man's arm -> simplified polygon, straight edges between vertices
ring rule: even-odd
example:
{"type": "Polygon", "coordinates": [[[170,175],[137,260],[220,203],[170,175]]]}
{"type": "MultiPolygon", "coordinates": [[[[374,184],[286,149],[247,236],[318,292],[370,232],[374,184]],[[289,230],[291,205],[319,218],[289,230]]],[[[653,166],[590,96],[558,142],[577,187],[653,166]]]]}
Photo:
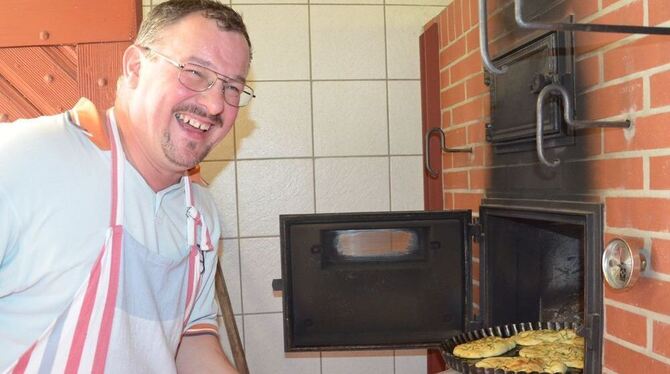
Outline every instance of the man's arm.
{"type": "Polygon", "coordinates": [[[176,362],[178,374],[204,374],[209,373],[236,374],[238,373],[228,360],[223,351],[217,338],[212,335],[194,335],[183,337],[177,353],[176,362]]]}

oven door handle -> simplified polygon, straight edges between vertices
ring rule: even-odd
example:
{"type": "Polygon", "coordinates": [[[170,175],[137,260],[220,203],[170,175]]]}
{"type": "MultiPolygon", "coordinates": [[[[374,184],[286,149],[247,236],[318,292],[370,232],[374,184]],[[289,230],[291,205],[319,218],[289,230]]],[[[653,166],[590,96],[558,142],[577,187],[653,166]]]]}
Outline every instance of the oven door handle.
{"type": "Polygon", "coordinates": [[[425,168],[429,174],[432,178],[436,178],[439,176],[439,172],[433,170],[430,164],[430,137],[435,133],[439,135],[440,141],[440,149],[444,152],[451,152],[449,153],[458,152],[463,152],[472,153],[472,147],[458,148],[449,148],[445,146],[445,134],[441,128],[434,127],[429,130],[425,135],[424,150],[424,164],[425,168]]]}

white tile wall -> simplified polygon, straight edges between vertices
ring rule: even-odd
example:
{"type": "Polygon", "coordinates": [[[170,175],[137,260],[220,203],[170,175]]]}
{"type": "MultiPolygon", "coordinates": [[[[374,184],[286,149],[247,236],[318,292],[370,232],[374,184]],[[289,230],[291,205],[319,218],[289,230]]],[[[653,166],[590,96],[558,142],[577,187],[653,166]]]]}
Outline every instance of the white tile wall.
{"type": "Polygon", "coordinates": [[[314,213],[314,200],[312,166],[312,161],[308,159],[286,159],[282,160],[252,160],[238,161],[239,221],[239,231],[241,237],[279,235],[278,214],[309,213],[314,213]]]}
{"type": "Polygon", "coordinates": [[[421,113],[420,86],[420,82],[416,80],[409,81],[388,81],[388,88],[389,132],[390,148],[391,154],[399,155],[422,154],[421,113]]]}
{"type": "Polygon", "coordinates": [[[395,351],[395,374],[409,374],[426,373],[426,366],[427,368],[426,357],[427,351],[422,349],[418,349],[416,350],[407,350],[395,351]]]}
{"type": "MultiPolygon", "coordinates": [[[[336,352],[290,354],[283,352],[283,330],[280,295],[271,290],[271,280],[281,276],[278,214],[291,213],[420,210],[423,206],[418,38],[425,22],[440,12],[452,0],[224,0],[242,13],[252,39],[254,58],[248,79],[258,96],[250,106],[241,111],[232,133],[212,151],[202,166],[203,177],[210,182],[210,189],[221,212],[224,251],[220,259],[251,372],[255,374],[333,374],[338,373],[395,374],[426,373],[425,350],[403,351],[336,352]]],[[[144,12],[163,0],[142,0],[144,12]]],[[[222,328],[222,341],[227,338],[222,328]]]]}
{"type": "Polygon", "coordinates": [[[280,246],[278,236],[269,238],[249,238],[240,240],[240,251],[242,270],[242,283],[244,286],[242,290],[242,294],[245,313],[257,313],[278,312],[282,312],[282,303],[281,294],[273,292],[271,285],[273,279],[281,278],[280,246]]]}
{"type": "Polygon", "coordinates": [[[386,98],[386,83],[382,81],[330,81],[326,82],[313,82],[314,148],[315,156],[377,155],[388,155],[388,128],[386,98]]]}
{"type": "Polygon", "coordinates": [[[308,5],[265,5],[234,5],[235,9],[242,14],[244,20],[251,38],[252,44],[253,59],[251,67],[251,80],[286,80],[309,79],[309,45],[308,22],[308,5]]]}
{"type": "Polygon", "coordinates": [[[238,159],[265,158],[312,157],[312,132],[310,83],[306,81],[288,81],[284,82],[257,82],[254,86],[257,97],[240,115],[236,136],[236,146],[238,159]]]}
{"type": "Polygon", "coordinates": [[[423,160],[422,156],[395,156],[391,158],[391,210],[395,211],[418,210],[423,210],[424,203],[423,198],[423,160]]]}
{"type": "Polygon", "coordinates": [[[393,355],[393,351],[378,351],[374,352],[356,351],[349,351],[345,352],[323,352],[322,374],[342,374],[340,373],[355,374],[386,373],[392,373],[394,365],[393,355]]]}
{"type": "Polygon", "coordinates": [[[390,211],[389,174],[389,157],[359,157],[355,158],[335,158],[317,159],[315,163],[316,195],[316,209],[317,213],[333,212],[390,211]]]}
{"type": "Polygon", "coordinates": [[[384,6],[330,5],[311,5],[310,10],[312,73],[312,79],[386,79],[385,68],[384,11],[384,6]]]}
{"type": "Polygon", "coordinates": [[[208,182],[210,191],[213,195],[218,207],[221,224],[222,226],[221,231],[224,238],[238,237],[237,223],[236,180],[235,163],[231,161],[208,161],[201,164],[201,174],[203,179],[208,182]]]}
{"type": "Polygon", "coordinates": [[[420,79],[420,64],[418,39],[423,29],[423,25],[439,13],[444,8],[440,7],[396,6],[386,6],[386,34],[388,66],[388,77],[391,79],[420,79]]]}
{"type": "Polygon", "coordinates": [[[272,313],[270,314],[253,314],[244,316],[245,334],[245,351],[250,373],[258,374],[274,374],[278,373],[295,374],[320,374],[320,353],[285,353],[283,348],[282,313],[272,313]]]}

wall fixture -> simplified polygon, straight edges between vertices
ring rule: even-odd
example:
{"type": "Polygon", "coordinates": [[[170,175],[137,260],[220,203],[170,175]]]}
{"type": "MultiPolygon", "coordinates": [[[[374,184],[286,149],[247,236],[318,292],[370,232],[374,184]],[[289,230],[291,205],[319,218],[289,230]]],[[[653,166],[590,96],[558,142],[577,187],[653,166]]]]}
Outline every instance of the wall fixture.
{"type": "Polygon", "coordinates": [[[564,112],[563,110],[564,119],[568,126],[577,129],[610,127],[621,128],[628,128],[632,125],[630,120],[620,121],[582,121],[571,119],[571,113],[573,113],[572,105],[572,101],[567,91],[563,86],[556,84],[549,84],[542,89],[539,94],[537,99],[536,112],[537,119],[536,126],[536,147],[538,157],[543,164],[550,167],[555,167],[560,164],[560,160],[556,159],[551,161],[547,161],[543,153],[543,124],[544,120],[543,116],[545,99],[548,95],[557,94],[562,97],[564,106],[564,112]]]}
{"type": "Polygon", "coordinates": [[[462,148],[449,148],[445,146],[445,135],[441,128],[434,127],[427,132],[425,136],[424,163],[426,169],[431,177],[435,178],[439,176],[438,172],[433,170],[430,165],[430,156],[429,152],[430,144],[430,137],[435,133],[439,134],[440,140],[440,147],[443,152],[449,152],[472,153],[472,147],[462,148]]]}
{"type": "Polygon", "coordinates": [[[616,238],[609,242],[604,251],[602,257],[602,269],[605,280],[609,285],[615,289],[622,289],[631,287],[638,279],[641,273],[644,272],[647,266],[647,261],[646,257],[639,248],[631,248],[626,241],[616,238]]]}
{"type": "MultiPolygon", "coordinates": [[[[631,25],[593,24],[571,23],[559,22],[555,23],[529,22],[523,19],[522,10],[524,4],[524,0],[514,0],[515,20],[518,26],[522,28],[538,30],[563,31],[607,32],[614,33],[647,34],[653,34],[670,35],[670,27],[635,26],[631,25]]],[[[487,70],[494,74],[502,74],[506,72],[506,65],[499,68],[494,65],[491,60],[488,48],[487,7],[486,0],[479,0],[479,22],[480,26],[479,31],[480,51],[483,63],[487,70]]]]}

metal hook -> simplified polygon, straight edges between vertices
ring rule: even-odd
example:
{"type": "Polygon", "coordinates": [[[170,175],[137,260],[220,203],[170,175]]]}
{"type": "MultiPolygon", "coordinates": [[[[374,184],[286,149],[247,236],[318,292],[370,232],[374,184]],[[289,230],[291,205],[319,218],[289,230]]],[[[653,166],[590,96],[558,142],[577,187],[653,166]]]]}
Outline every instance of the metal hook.
{"type": "Polygon", "coordinates": [[[500,69],[493,65],[490,56],[488,48],[488,39],[487,16],[487,9],[486,0],[479,0],[479,35],[480,51],[483,63],[486,68],[490,72],[494,74],[504,74],[507,70],[507,66],[502,66],[500,69]]]}
{"type": "Polygon", "coordinates": [[[548,94],[560,94],[563,100],[564,108],[563,117],[568,126],[576,129],[587,128],[601,128],[605,127],[620,128],[628,128],[632,125],[630,120],[620,121],[582,121],[574,120],[570,117],[573,112],[571,99],[567,91],[563,86],[556,84],[549,84],[542,89],[538,96],[536,107],[536,116],[537,120],[536,127],[536,147],[538,157],[543,164],[550,167],[555,167],[560,164],[560,160],[555,158],[552,162],[547,161],[543,153],[543,131],[542,133],[544,100],[548,94]]]}
{"type": "Polygon", "coordinates": [[[565,23],[550,23],[530,22],[524,21],[522,11],[524,0],[514,0],[515,10],[515,18],[517,25],[523,28],[562,31],[577,31],[600,32],[622,33],[639,34],[659,34],[670,35],[670,27],[631,26],[627,25],[595,24],[565,23]]]}
{"type": "Polygon", "coordinates": [[[440,147],[443,152],[457,153],[458,152],[464,153],[465,152],[472,153],[472,147],[462,148],[449,148],[445,147],[445,135],[441,128],[432,128],[425,134],[424,159],[425,167],[431,177],[435,178],[439,176],[439,173],[433,170],[430,165],[430,157],[429,153],[430,149],[430,138],[433,133],[438,133],[440,140],[440,147]]]}

